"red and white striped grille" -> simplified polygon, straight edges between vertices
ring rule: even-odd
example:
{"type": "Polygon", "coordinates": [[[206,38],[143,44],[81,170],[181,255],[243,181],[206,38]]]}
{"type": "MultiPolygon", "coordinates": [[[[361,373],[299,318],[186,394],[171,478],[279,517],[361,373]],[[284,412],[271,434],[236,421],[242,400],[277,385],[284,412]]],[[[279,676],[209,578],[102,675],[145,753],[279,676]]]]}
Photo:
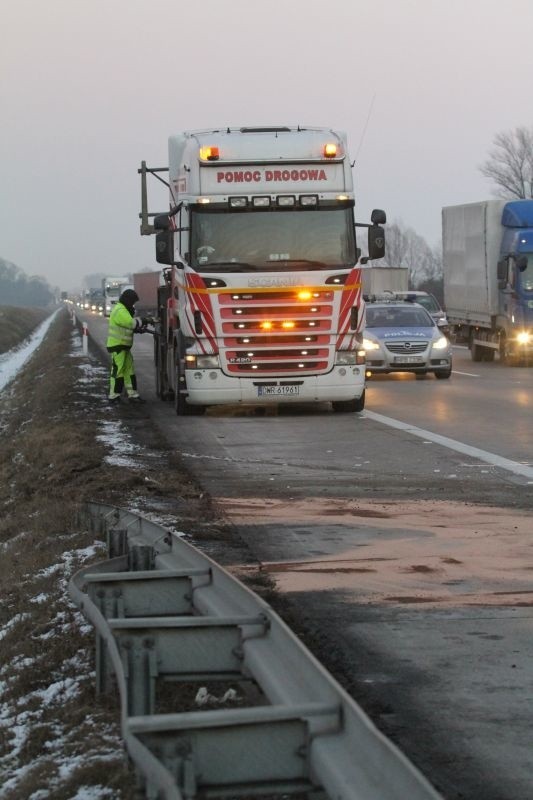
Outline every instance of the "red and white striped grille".
{"type": "Polygon", "coordinates": [[[338,301],[333,290],[326,288],[310,290],[310,299],[298,299],[298,290],[238,291],[218,295],[220,336],[219,341],[222,366],[227,374],[244,377],[251,376],[314,374],[327,372],[333,364],[337,327],[335,308],[338,301]]]}

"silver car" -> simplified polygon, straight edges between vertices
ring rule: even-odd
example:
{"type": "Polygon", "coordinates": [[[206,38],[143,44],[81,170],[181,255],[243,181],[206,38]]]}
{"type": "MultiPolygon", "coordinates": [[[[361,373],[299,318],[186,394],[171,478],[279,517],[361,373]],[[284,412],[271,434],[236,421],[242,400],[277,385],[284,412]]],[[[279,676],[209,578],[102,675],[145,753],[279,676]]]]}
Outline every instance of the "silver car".
{"type": "Polygon", "coordinates": [[[449,325],[445,311],[442,309],[434,295],[423,291],[411,290],[413,291],[397,292],[393,293],[396,300],[408,300],[417,303],[426,309],[430,314],[440,329],[447,335],[449,331],[449,325]]]}
{"type": "Polygon", "coordinates": [[[437,326],[431,316],[422,306],[412,302],[394,301],[396,302],[374,302],[366,304],[366,323],[363,346],[366,351],[366,362],[367,376],[380,373],[403,372],[412,372],[418,374],[434,373],[437,379],[448,379],[452,371],[452,352],[450,342],[437,326]]]}

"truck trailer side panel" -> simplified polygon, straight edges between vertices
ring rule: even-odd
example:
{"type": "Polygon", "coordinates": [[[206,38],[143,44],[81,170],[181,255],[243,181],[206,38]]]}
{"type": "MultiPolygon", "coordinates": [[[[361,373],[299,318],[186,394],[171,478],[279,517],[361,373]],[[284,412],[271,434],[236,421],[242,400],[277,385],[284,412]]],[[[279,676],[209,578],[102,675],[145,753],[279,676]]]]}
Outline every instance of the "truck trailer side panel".
{"type": "Polygon", "coordinates": [[[399,292],[408,291],[408,281],[409,271],[407,267],[386,267],[369,266],[361,268],[363,291],[365,295],[378,294],[386,292],[399,292]]]}
{"type": "Polygon", "coordinates": [[[475,324],[490,327],[492,317],[498,313],[498,291],[496,267],[499,256],[499,249],[502,235],[501,214],[505,201],[495,200],[442,208],[444,295],[448,318],[452,323],[475,324]]]}
{"type": "Polygon", "coordinates": [[[133,287],[139,298],[139,300],[136,305],[136,311],[137,315],[152,315],[157,316],[157,291],[159,284],[160,272],[141,272],[133,274],[133,287]]]}

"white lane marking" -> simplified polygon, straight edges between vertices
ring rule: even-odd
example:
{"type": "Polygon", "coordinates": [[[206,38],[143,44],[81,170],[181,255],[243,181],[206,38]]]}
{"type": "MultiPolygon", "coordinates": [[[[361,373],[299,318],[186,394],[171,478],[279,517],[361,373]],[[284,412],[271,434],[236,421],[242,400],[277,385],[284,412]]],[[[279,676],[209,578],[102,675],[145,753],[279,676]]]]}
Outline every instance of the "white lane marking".
{"type": "Polygon", "coordinates": [[[448,448],[480,460],[516,474],[533,479],[533,467],[523,464],[449,438],[374,412],[365,410],[364,416],[391,427],[402,430],[424,439],[429,440],[448,448]]]}
{"type": "Polygon", "coordinates": [[[481,377],[479,374],[475,374],[466,372],[462,372],[457,370],[452,370],[452,373],[455,374],[468,376],[475,377],[481,377]]]}

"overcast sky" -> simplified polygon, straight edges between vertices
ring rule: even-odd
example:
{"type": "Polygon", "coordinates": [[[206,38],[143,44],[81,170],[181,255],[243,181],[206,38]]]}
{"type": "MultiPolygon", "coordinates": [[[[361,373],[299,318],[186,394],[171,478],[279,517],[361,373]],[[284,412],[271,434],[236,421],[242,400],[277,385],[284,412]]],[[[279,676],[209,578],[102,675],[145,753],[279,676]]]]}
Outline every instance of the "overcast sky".
{"type": "MultiPolygon", "coordinates": [[[[497,132],[533,124],[531,103],[533,0],[305,0],[16,0],[0,0],[0,154],[0,256],[66,290],[81,286],[84,275],[95,272],[117,274],[155,266],[154,238],[139,236],[140,183],[137,171],[143,158],[151,166],[167,166],[167,136],[193,128],[266,124],[324,125],[347,132],[355,179],[357,218],[366,222],[373,207],[385,208],[389,221],[402,220],[434,245],[440,240],[440,207],[489,197],[494,187],[478,172],[497,132]]],[[[152,205],[156,211],[167,207],[167,196],[154,190],[152,205]]]]}

